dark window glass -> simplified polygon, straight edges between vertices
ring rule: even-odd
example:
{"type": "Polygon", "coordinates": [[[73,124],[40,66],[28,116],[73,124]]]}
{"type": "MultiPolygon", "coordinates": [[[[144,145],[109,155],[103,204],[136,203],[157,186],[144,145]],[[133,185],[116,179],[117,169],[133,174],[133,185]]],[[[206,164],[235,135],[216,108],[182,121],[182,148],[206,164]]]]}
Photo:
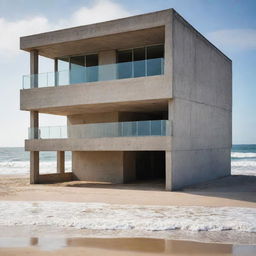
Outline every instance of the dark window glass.
{"type": "Polygon", "coordinates": [[[158,46],[153,46],[147,47],[147,76],[159,75],[163,73],[163,66],[164,50],[164,46],[162,45],[156,45],[158,46]]]}
{"type": "Polygon", "coordinates": [[[87,55],[86,58],[86,81],[89,82],[98,81],[98,56],[97,54],[93,54],[91,55],[87,55]]]}
{"type": "Polygon", "coordinates": [[[147,47],[147,59],[159,58],[163,58],[164,56],[164,45],[154,45],[156,46],[151,46],[147,47]]]}
{"type": "Polygon", "coordinates": [[[143,48],[137,48],[133,50],[134,58],[134,77],[140,77],[145,76],[145,47],[141,47],[143,48]]]}
{"type": "Polygon", "coordinates": [[[83,56],[75,56],[70,58],[70,83],[72,84],[81,83],[85,82],[85,57],[83,56]]]}
{"type": "Polygon", "coordinates": [[[119,79],[126,78],[131,78],[132,76],[132,50],[127,50],[123,51],[119,51],[117,54],[118,70],[118,77],[119,79]]]}

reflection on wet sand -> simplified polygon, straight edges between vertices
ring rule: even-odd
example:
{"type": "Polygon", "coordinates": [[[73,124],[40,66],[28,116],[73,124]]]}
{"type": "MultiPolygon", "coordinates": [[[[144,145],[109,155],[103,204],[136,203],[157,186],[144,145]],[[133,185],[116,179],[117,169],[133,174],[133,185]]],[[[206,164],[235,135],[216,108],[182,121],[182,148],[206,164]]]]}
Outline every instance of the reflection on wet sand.
{"type": "Polygon", "coordinates": [[[43,237],[41,238],[33,237],[29,239],[8,238],[10,239],[0,238],[0,255],[3,255],[3,249],[11,248],[32,248],[42,252],[43,251],[47,251],[56,252],[56,256],[59,249],[64,251],[69,249],[81,252],[81,249],[102,250],[109,252],[120,252],[120,255],[125,255],[125,253],[134,253],[134,255],[144,254],[159,255],[214,255],[228,255],[239,256],[237,255],[249,256],[256,255],[256,245],[236,245],[228,244],[204,243],[189,241],[166,240],[162,239],[140,238],[79,238],[75,237],[71,238],[51,237],[43,237]]]}

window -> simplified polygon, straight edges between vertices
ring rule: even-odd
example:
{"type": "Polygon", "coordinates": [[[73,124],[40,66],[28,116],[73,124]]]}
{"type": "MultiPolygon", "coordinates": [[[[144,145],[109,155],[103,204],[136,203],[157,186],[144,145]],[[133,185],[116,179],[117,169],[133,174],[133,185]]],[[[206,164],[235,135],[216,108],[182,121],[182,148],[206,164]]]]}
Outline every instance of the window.
{"type": "Polygon", "coordinates": [[[133,54],[132,50],[127,50],[123,51],[119,51],[117,54],[118,70],[118,78],[120,79],[124,78],[128,78],[132,77],[132,71],[133,67],[132,66],[133,54]]]}
{"type": "Polygon", "coordinates": [[[164,45],[156,45],[152,46],[149,46],[127,50],[122,50],[117,52],[118,74],[119,79],[125,78],[138,77],[147,76],[151,76],[163,74],[163,67],[164,49],[164,45]]]}
{"type": "Polygon", "coordinates": [[[146,68],[145,62],[146,56],[145,47],[141,47],[143,48],[137,48],[133,50],[134,60],[134,77],[138,77],[145,76],[145,66],[146,68]]]}
{"type": "Polygon", "coordinates": [[[75,56],[70,58],[70,84],[82,83],[85,82],[85,57],[83,56],[75,56]]]}
{"type": "Polygon", "coordinates": [[[98,55],[96,54],[91,54],[93,55],[89,55],[85,56],[86,70],[86,82],[89,82],[98,81],[98,55]]]}
{"type": "Polygon", "coordinates": [[[92,55],[80,56],[75,56],[63,58],[59,58],[58,61],[58,67],[59,85],[74,84],[88,82],[98,81],[98,55],[96,54],[90,54],[92,55]]]}
{"type": "Polygon", "coordinates": [[[162,70],[163,69],[162,64],[162,58],[164,58],[164,46],[162,45],[158,45],[154,46],[151,46],[147,47],[147,76],[159,75],[159,74],[163,73],[162,70]]]}

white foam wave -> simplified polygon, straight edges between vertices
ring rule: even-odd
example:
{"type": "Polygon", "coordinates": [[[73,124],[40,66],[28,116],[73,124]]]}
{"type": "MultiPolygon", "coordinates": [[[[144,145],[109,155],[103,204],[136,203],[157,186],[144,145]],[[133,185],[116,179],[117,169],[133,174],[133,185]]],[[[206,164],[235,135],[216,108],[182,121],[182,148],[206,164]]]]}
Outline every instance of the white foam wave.
{"type": "MultiPolygon", "coordinates": [[[[5,162],[0,162],[0,175],[19,175],[28,174],[29,172],[29,168],[30,164],[29,161],[7,161],[5,162]]],[[[56,172],[56,162],[51,162],[41,161],[40,164],[40,173],[44,174],[48,173],[52,173],[56,172]]],[[[66,161],[65,163],[65,167],[66,171],[72,170],[71,169],[71,161],[66,161]]]]}
{"type": "Polygon", "coordinates": [[[256,232],[256,209],[252,208],[224,207],[203,207],[195,206],[189,207],[167,206],[149,206],[127,205],[115,205],[99,203],[79,203],[57,202],[22,202],[0,201],[0,225],[8,225],[12,226],[19,225],[42,225],[69,228],[101,230],[129,230],[152,231],[163,231],[176,229],[194,231],[213,231],[232,230],[246,232],[256,232]]]}
{"type": "Polygon", "coordinates": [[[252,167],[256,168],[256,161],[249,161],[243,160],[245,161],[232,161],[231,164],[232,167],[252,167]]]}
{"type": "Polygon", "coordinates": [[[256,158],[256,153],[249,152],[247,153],[236,152],[232,152],[231,155],[232,158],[256,158]]]}

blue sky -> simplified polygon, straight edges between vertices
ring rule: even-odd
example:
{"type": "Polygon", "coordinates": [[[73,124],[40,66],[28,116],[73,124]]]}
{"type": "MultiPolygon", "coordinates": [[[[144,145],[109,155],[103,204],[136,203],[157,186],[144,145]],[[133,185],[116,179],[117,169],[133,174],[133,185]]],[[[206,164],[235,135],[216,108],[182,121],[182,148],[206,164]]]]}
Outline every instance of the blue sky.
{"type": "MultiPolygon", "coordinates": [[[[29,74],[29,54],[19,51],[19,36],[90,23],[169,8],[174,8],[189,22],[228,56],[233,60],[233,144],[256,144],[256,21],[256,0],[250,0],[132,0],[75,0],[46,0],[42,1],[22,0],[0,0],[0,31],[2,35],[0,41],[0,146],[23,146],[29,123],[29,113],[19,111],[19,90],[22,84],[22,74],[29,74]]],[[[42,115],[40,119],[40,125],[65,125],[65,118],[42,115]]],[[[40,72],[53,71],[53,66],[51,62],[42,58],[40,72]]]]}

